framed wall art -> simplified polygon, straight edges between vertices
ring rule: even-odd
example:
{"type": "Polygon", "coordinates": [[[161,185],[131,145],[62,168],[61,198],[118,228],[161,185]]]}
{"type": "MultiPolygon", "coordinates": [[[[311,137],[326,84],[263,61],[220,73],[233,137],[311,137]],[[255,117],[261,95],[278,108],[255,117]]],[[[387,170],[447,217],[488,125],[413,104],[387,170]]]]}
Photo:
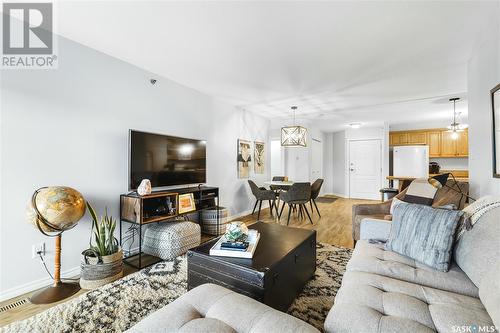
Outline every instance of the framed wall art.
{"type": "Polygon", "coordinates": [[[238,139],[238,145],[237,162],[238,174],[238,178],[249,178],[250,171],[251,153],[251,142],[247,140],[238,139]]]}
{"type": "Polygon", "coordinates": [[[255,174],[264,174],[265,170],[265,143],[263,142],[255,141],[254,144],[254,170],[255,174]]]}

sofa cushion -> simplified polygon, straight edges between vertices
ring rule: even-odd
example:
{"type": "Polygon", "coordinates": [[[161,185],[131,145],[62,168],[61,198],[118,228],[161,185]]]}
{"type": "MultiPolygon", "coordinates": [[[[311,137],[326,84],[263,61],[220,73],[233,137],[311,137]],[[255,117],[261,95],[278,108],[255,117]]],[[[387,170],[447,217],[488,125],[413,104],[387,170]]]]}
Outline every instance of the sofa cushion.
{"type": "Polygon", "coordinates": [[[362,222],[360,226],[360,240],[378,240],[385,241],[389,238],[392,223],[391,221],[385,220],[365,218],[362,222]]]}
{"type": "Polygon", "coordinates": [[[221,321],[216,319],[208,318],[198,318],[188,322],[179,329],[177,333],[194,333],[207,332],[228,333],[237,333],[233,328],[221,321]]]}
{"type": "Polygon", "coordinates": [[[496,326],[500,329],[500,265],[497,264],[492,266],[490,271],[483,277],[479,291],[479,296],[482,302],[493,321],[496,326]]]}
{"type": "Polygon", "coordinates": [[[290,331],[308,333],[320,333],[314,327],[296,318],[276,310],[262,303],[219,286],[212,284],[204,284],[191,290],[171,303],[148,316],[126,332],[135,333],[195,332],[214,332],[263,333],[283,331],[290,331]]]}
{"type": "Polygon", "coordinates": [[[481,280],[494,265],[499,265],[500,251],[500,208],[496,208],[484,214],[474,225],[470,230],[464,232],[458,240],[455,246],[454,253],[455,260],[460,267],[479,288],[481,287],[481,280]]]}
{"type": "Polygon", "coordinates": [[[377,274],[425,286],[461,294],[474,297],[478,297],[478,289],[456,263],[452,263],[448,272],[441,272],[423,264],[417,262],[413,259],[401,255],[391,251],[385,250],[383,245],[375,244],[371,244],[367,241],[361,240],[357,243],[351,258],[346,267],[346,271],[358,271],[377,274]]]}
{"type": "Polygon", "coordinates": [[[500,268],[500,208],[496,208],[483,214],[470,230],[465,231],[458,240],[455,247],[454,257],[456,262],[476,285],[479,289],[479,296],[493,319],[497,327],[500,327],[500,285],[498,272],[500,268]]]}
{"type": "Polygon", "coordinates": [[[478,325],[492,327],[491,319],[478,298],[457,294],[398,280],[380,275],[363,272],[349,271],[344,274],[342,285],[337,294],[334,306],[328,314],[325,324],[326,332],[342,333],[347,332],[453,332],[453,327],[478,325]]]}
{"type": "Polygon", "coordinates": [[[462,214],[462,211],[453,211],[442,209],[436,209],[426,206],[415,204],[401,203],[394,209],[394,217],[389,238],[386,244],[386,249],[391,250],[414,259],[441,271],[448,271],[451,259],[454,236],[457,224],[462,214]]]}
{"type": "Polygon", "coordinates": [[[371,215],[355,215],[353,222],[353,239],[355,240],[359,240],[360,238],[360,227],[362,220],[366,218],[373,219],[379,219],[384,220],[387,214],[375,214],[371,215]]]}

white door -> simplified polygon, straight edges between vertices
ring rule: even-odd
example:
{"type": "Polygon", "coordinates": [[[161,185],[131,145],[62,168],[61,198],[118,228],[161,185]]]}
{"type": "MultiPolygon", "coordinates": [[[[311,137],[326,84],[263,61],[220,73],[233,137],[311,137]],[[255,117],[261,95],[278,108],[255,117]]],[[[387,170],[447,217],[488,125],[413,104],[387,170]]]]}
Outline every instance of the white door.
{"type": "Polygon", "coordinates": [[[283,164],[282,153],[281,141],[279,140],[271,140],[271,177],[276,176],[284,176],[283,164]]]}
{"type": "Polygon", "coordinates": [[[381,187],[382,176],[381,161],[382,157],[381,140],[361,140],[357,141],[349,141],[349,157],[348,161],[349,171],[349,194],[351,198],[368,199],[379,199],[380,197],[379,191],[381,187]]]}
{"type": "Polygon", "coordinates": [[[310,179],[311,183],[315,181],[317,179],[322,177],[323,152],[323,146],[321,141],[314,139],[312,141],[311,152],[312,156],[311,157],[311,175],[310,179]]]}

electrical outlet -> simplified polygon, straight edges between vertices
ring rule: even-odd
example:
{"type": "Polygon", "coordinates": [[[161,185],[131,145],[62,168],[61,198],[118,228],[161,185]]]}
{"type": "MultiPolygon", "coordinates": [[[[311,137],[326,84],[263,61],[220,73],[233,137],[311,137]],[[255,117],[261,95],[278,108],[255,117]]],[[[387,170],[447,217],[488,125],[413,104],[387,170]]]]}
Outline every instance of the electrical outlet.
{"type": "Polygon", "coordinates": [[[39,258],[38,252],[41,252],[41,255],[44,256],[45,256],[45,244],[43,241],[42,243],[34,244],[32,246],[32,258],[34,259],[39,258]]]}

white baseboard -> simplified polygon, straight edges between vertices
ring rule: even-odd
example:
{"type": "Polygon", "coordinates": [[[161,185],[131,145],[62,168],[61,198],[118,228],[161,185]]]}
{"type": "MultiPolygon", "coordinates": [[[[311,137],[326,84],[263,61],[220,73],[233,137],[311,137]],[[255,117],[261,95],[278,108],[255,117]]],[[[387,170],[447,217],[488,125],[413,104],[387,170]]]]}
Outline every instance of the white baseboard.
{"type": "Polygon", "coordinates": [[[343,198],[348,198],[348,196],[346,196],[346,195],[342,193],[343,194],[339,193],[326,193],[322,195],[332,195],[343,198]]]}
{"type": "MultiPolygon", "coordinates": [[[[33,291],[47,286],[51,285],[52,281],[49,277],[44,278],[29,282],[0,292],[0,301],[4,301],[33,291]]],[[[71,278],[80,275],[80,265],[61,272],[61,275],[67,278],[71,278]]]]}
{"type": "MultiPolygon", "coordinates": [[[[251,209],[235,214],[234,214],[229,217],[229,221],[239,218],[249,215],[251,215],[252,211],[252,209],[251,209]]],[[[263,203],[261,209],[265,209],[269,208],[269,204],[267,203],[263,203]]],[[[256,209],[255,211],[256,213],[254,214],[257,214],[258,209],[256,209]]]]}

